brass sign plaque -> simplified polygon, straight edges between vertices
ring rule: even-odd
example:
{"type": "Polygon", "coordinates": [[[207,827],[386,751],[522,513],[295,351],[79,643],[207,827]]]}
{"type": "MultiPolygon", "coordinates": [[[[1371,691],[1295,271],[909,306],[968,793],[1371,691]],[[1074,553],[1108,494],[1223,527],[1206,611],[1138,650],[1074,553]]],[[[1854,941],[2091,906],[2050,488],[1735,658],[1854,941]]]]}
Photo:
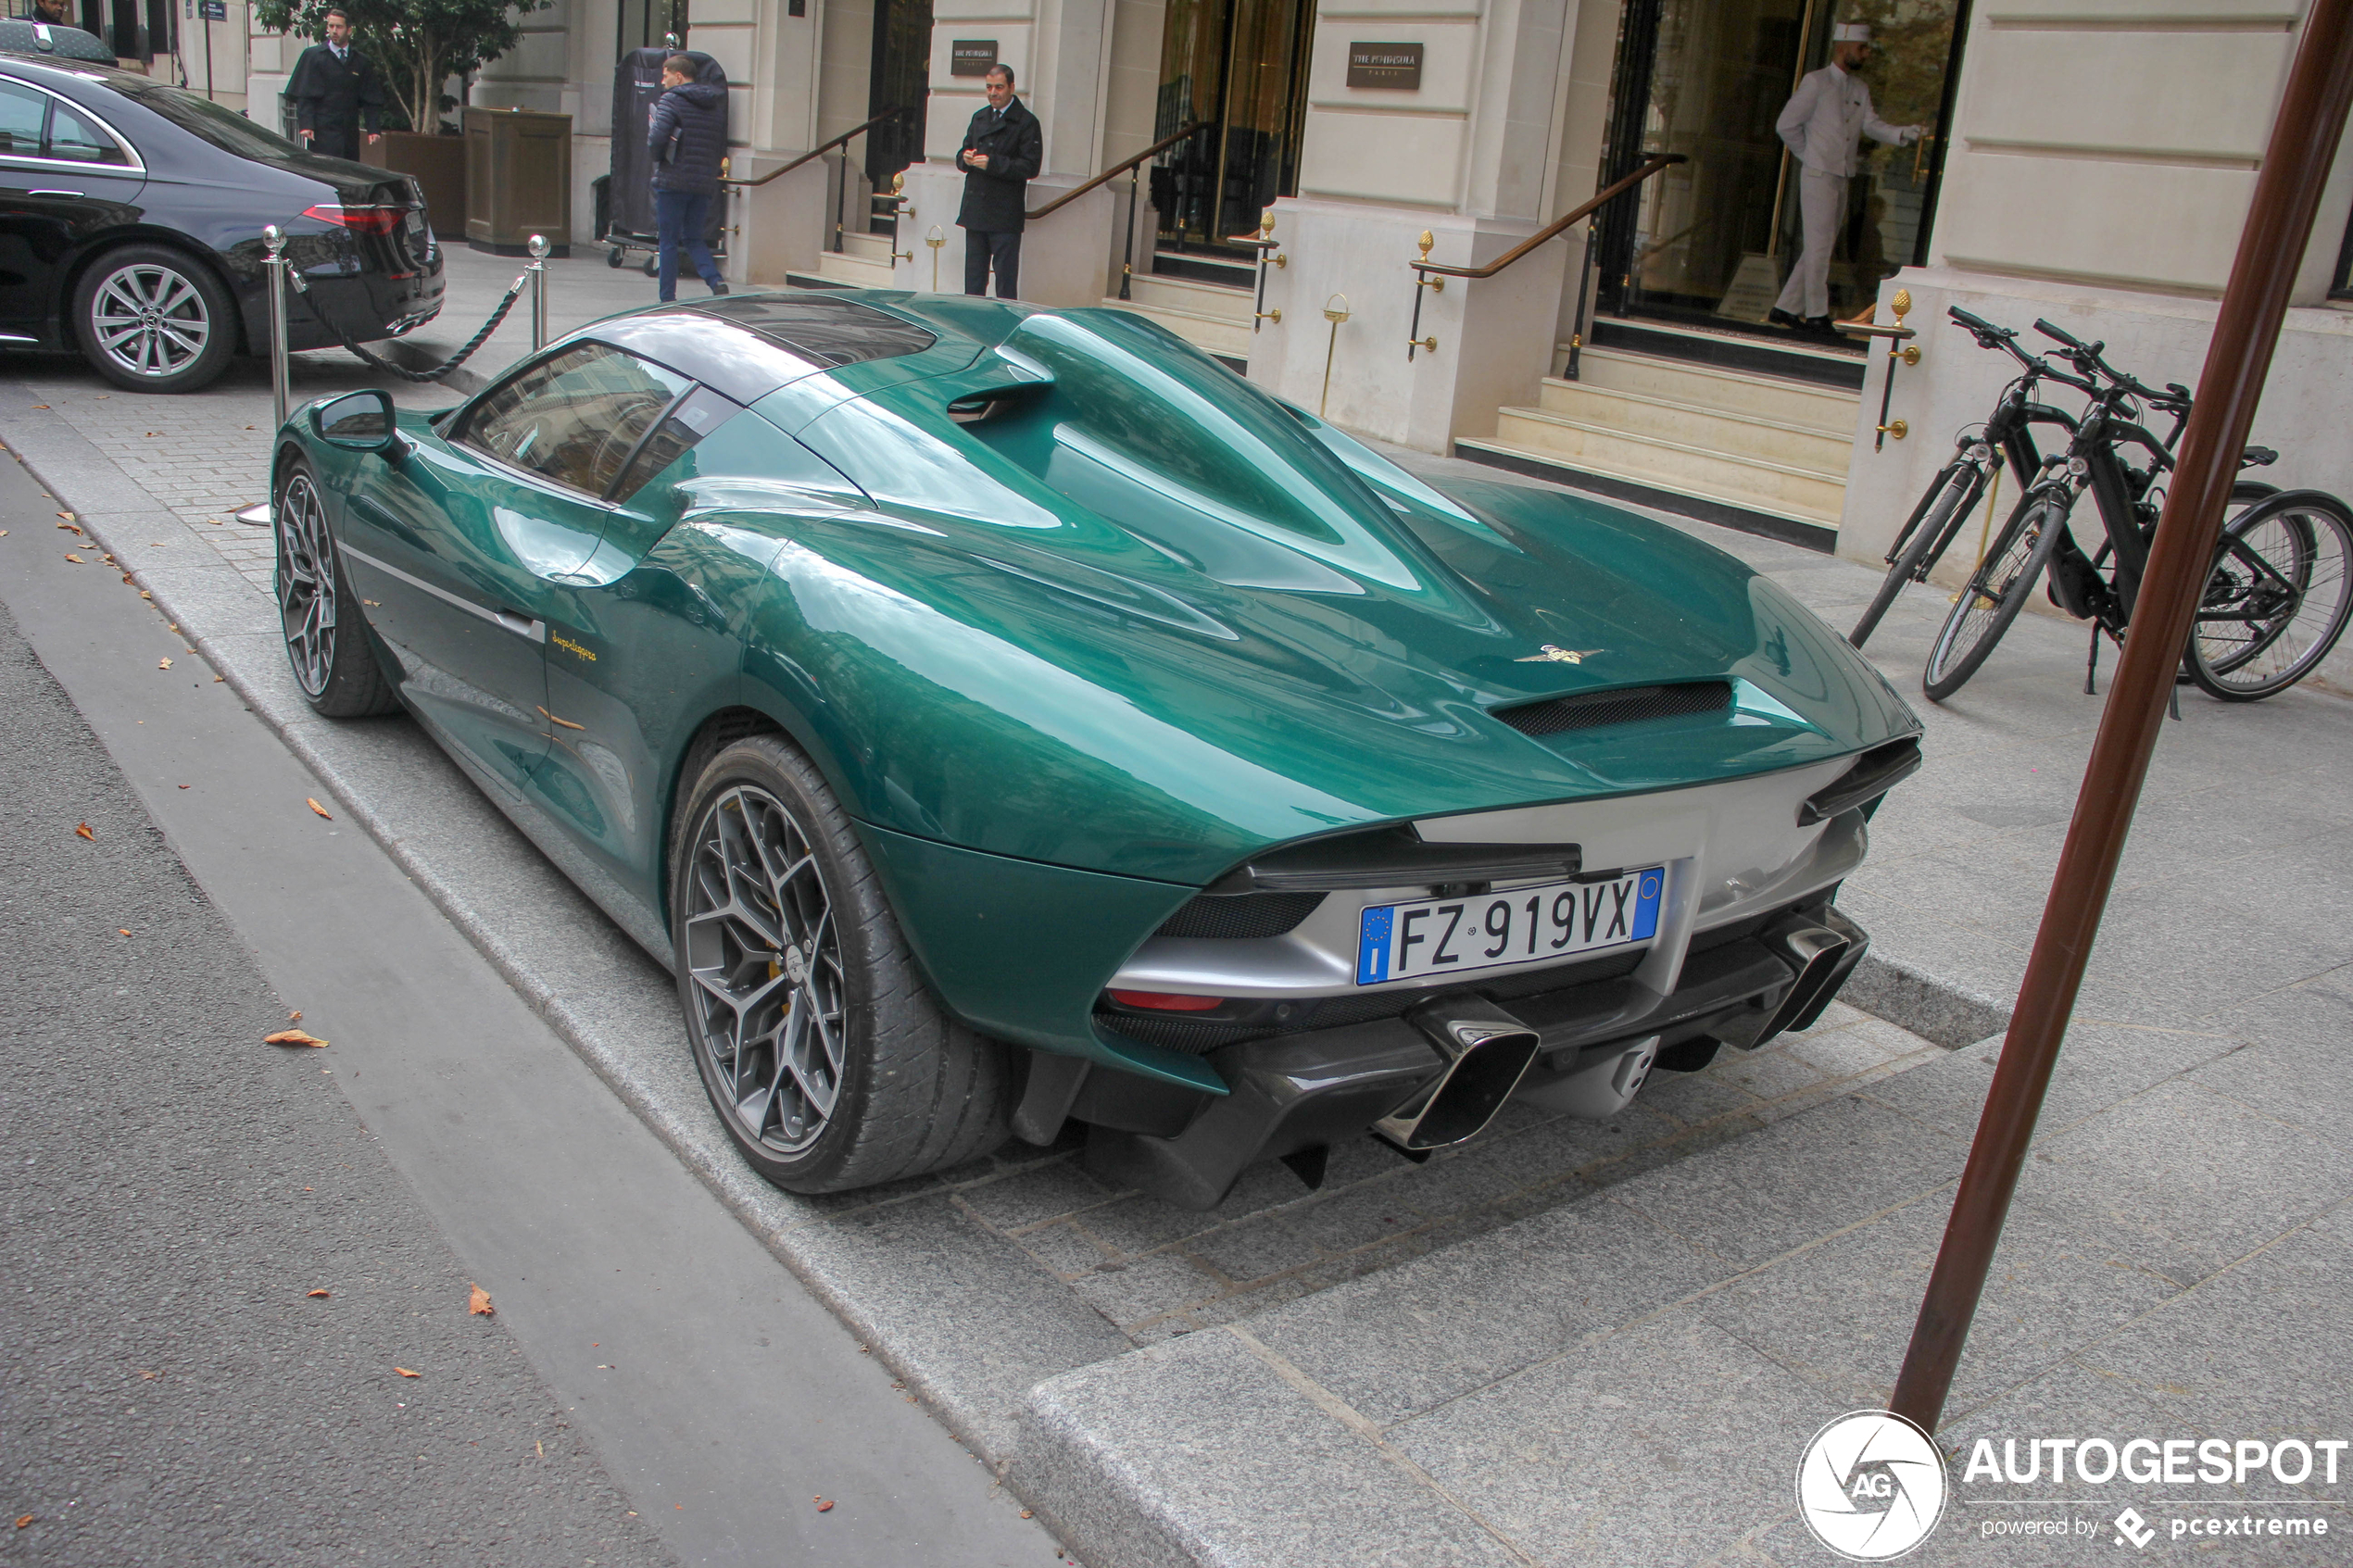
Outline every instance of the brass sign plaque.
{"type": "Polygon", "coordinates": [[[1349,48],[1346,85],[1353,89],[1375,89],[1419,91],[1424,48],[1423,43],[1351,42],[1349,48]]]}
{"type": "Polygon", "coordinates": [[[952,77],[985,77],[998,60],[998,42],[994,40],[952,40],[951,44],[950,73],[952,77]]]}

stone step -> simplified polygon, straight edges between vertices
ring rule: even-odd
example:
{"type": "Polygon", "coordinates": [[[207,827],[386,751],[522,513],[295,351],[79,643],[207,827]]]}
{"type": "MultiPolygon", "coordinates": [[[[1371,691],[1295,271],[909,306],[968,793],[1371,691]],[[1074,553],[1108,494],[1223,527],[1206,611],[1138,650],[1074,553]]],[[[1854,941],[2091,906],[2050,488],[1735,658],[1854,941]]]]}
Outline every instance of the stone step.
{"type": "Polygon", "coordinates": [[[1248,291],[1181,279],[1137,274],[1130,277],[1130,300],[1117,303],[1139,308],[1160,308],[1237,323],[1246,332],[1252,318],[1253,296],[1248,291]]]}
{"type": "Polygon", "coordinates": [[[1803,521],[1818,527],[1837,528],[1843,507],[1843,479],[1783,463],[1708,449],[1703,445],[1587,424],[1536,408],[1500,408],[1496,434],[1490,442],[1458,441],[1459,445],[1513,452],[1661,490],[1803,521]]]}
{"type": "Polygon", "coordinates": [[[842,234],[842,254],[862,259],[875,261],[887,268],[894,246],[893,239],[886,234],[849,232],[842,234]]]}
{"type": "Polygon", "coordinates": [[[1248,314],[1236,320],[1231,315],[1214,315],[1161,305],[1145,305],[1137,300],[1122,301],[1112,295],[1102,300],[1103,307],[1128,311],[1151,320],[1202,350],[1227,359],[1248,360],[1252,339],[1248,314]]]}
{"type": "Polygon", "coordinates": [[[872,258],[853,252],[826,252],[821,257],[817,275],[824,280],[847,286],[887,289],[893,285],[892,268],[887,259],[872,258]]]}
{"type": "Polygon", "coordinates": [[[1835,432],[1753,413],[1729,411],[1683,400],[1614,389],[1585,379],[1574,383],[1547,377],[1541,386],[1539,408],[1581,425],[1658,438],[1724,454],[1759,458],[1843,481],[1852,457],[1852,439],[1846,429],[1835,432]]]}
{"type": "Polygon", "coordinates": [[[1579,381],[1562,385],[1588,385],[1735,414],[1758,416],[1851,439],[1860,401],[1856,393],[1767,374],[1728,369],[1619,349],[1586,347],[1579,354],[1579,381]]]}

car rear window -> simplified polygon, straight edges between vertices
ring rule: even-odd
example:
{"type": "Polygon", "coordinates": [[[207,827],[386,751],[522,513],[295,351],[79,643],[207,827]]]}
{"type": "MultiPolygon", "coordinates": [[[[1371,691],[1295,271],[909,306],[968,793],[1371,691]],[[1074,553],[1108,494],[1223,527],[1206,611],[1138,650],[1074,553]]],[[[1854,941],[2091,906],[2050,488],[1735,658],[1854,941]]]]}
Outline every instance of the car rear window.
{"type": "Polygon", "coordinates": [[[201,95],[163,83],[125,77],[109,80],[112,89],[214,145],[240,157],[272,159],[301,156],[305,149],[240,114],[201,95]]]}
{"type": "Polygon", "coordinates": [[[817,298],[761,295],[703,302],[693,308],[752,331],[820,364],[837,366],[916,354],[934,345],[937,334],[900,318],[857,303],[817,298]]]}

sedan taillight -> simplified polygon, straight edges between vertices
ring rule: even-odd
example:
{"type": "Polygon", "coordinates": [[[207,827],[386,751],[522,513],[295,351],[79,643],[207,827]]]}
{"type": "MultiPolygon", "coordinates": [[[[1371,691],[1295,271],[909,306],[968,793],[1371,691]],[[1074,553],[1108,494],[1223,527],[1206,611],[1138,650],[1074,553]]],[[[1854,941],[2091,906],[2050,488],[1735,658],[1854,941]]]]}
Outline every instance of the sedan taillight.
{"type": "Polygon", "coordinates": [[[348,207],[335,202],[323,202],[307,208],[302,216],[335,224],[362,232],[390,234],[397,229],[406,215],[406,207],[387,205],[348,207]]]}

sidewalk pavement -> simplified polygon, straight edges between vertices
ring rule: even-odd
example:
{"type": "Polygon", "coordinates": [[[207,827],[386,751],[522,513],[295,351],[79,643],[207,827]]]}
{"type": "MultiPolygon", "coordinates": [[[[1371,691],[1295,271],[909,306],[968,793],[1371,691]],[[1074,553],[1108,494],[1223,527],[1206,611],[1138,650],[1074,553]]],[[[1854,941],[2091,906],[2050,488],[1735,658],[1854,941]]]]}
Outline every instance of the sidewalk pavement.
{"type": "MultiPolygon", "coordinates": [[[[679,1042],[668,979],[589,907],[405,721],[338,725],[312,718],[291,685],[260,578],[192,509],[170,463],[127,471],[164,399],[97,400],[67,370],[0,401],[0,438],[25,456],[257,709],[649,1125],[968,1442],[1010,1476],[1090,1563],[1829,1562],[1794,1521],[1790,1485],[1800,1446],[1829,1415],[1885,1398],[1999,1041],[2049,876],[2100,703],[2081,694],[2082,646],[2073,624],[2024,617],[1979,679],[1929,721],[1929,766],[1879,814],[1874,855],[1841,898],[1878,944],[1842,1008],[1808,1035],[1655,1087],[1613,1123],[1516,1119],[1466,1153],[1412,1169],[1371,1143],[1336,1159],[1334,1185],[1309,1198],[1277,1168],[1207,1217],[1097,1185],[1063,1148],[1010,1153],[939,1177],[824,1201],[790,1198],[750,1178],[718,1135],[679,1042]]],[[[2335,1432],[2350,1424],[2343,1348],[2353,1310],[2353,1157],[2340,1136],[2353,1092],[2323,1054],[2353,1022],[2352,790],[2341,767],[2353,703],[2302,690],[2248,708],[2188,696],[2165,737],[2006,1248],[1961,1370],[1947,1430],[2335,1432]]],[[[1677,521],[1742,557],[1839,622],[1869,595],[1872,573],[1793,547],[1677,521]]],[[[1910,692],[1942,596],[1913,590],[1870,650],[1910,692]]],[[[192,435],[235,418],[244,389],[176,401],[192,435]]],[[[1974,1549],[1969,1517],[1948,1523],[1924,1561],[1974,1549]]]]}

